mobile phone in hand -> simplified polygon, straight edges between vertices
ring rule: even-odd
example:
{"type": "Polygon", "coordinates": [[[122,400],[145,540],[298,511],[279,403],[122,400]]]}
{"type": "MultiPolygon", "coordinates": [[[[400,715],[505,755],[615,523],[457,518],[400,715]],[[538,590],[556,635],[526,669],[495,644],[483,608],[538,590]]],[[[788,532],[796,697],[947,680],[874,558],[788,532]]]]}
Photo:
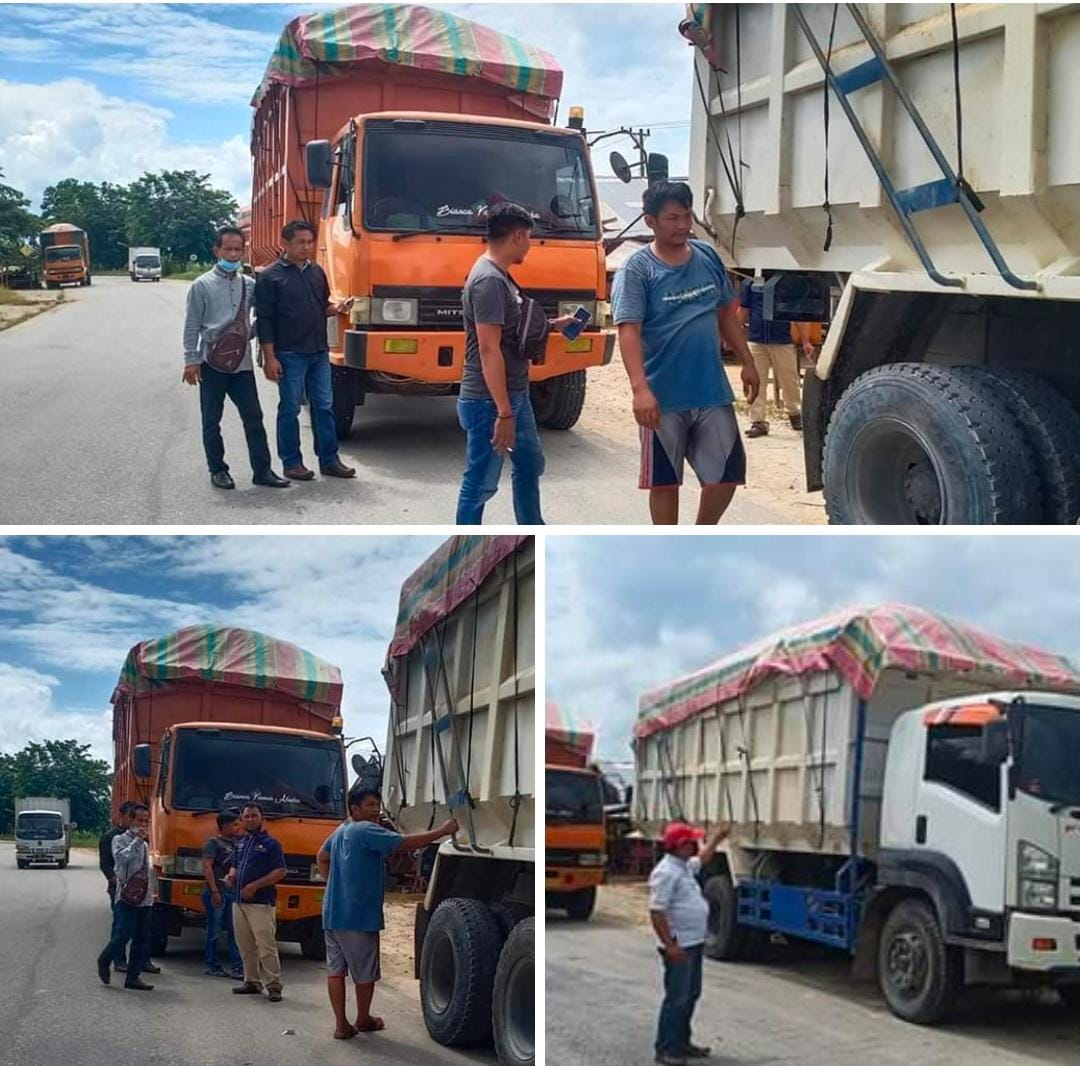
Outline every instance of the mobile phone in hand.
{"type": "Polygon", "coordinates": [[[577,321],[562,327],[561,331],[568,340],[576,340],[593,316],[591,314],[586,307],[579,307],[573,316],[577,321]]]}

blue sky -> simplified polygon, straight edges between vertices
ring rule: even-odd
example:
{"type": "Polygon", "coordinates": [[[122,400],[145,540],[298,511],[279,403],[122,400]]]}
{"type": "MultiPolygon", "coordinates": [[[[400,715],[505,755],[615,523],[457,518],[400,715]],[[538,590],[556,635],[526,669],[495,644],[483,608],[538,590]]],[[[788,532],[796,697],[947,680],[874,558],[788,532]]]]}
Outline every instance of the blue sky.
{"type": "MultiPolygon", "coordinates": [[[[174,167],[207,171],[242,202],[249,200],[249,102],[283,26],[295,15],[339,4],[5,4],[4,32],[0,39],[0,164],[8,182],[30,195],[36,208],[43,187],[65,177],[128,182],[147,169],[174,167]]],[[[626,124],[687,123],[657,132],[649,147],[671,154],[674,172],[686,171],[691,82],[690,51],[675,29],[684,9],[682,4],[445,4],[434,4],[549,50],[565,69],[563,116],[570,104],[583,104],[591,129],[610,129],[626,124]]],[[[609,173],[606,161],[614,141],[598,153],[597,172],[609,173]]]]}
{"type": "Polygon", "coordinates": [[[1072,536],[950,535],[801,535],[795,536],[623,537],[552,537],[548,538],[546,652],[548,697],[598,725],[600,755],[623,762],[633,759],[629,746],[639,693],[703,666],[738,647],[789,625],[813,619],[850,603],[906,602],[963,621],[1008,639],[1033,644],[1080,660],[1080,559],[1072,536]]]}
{"type": "Polygon", "coordinates": [[[78,737],[111,762],[109,699],[127,651],[134,643],[188,624],[207,621],[253,628],[298,644],[339,666],[344,676],[346,734],[385,737],[388,697],[380,672],[395,622],[400,584],[438,545],[442,538],[426,536],[269,537],[240,535],[221,537],[0,537],[0,751],[16,750],[32,739],[78,737]]]}

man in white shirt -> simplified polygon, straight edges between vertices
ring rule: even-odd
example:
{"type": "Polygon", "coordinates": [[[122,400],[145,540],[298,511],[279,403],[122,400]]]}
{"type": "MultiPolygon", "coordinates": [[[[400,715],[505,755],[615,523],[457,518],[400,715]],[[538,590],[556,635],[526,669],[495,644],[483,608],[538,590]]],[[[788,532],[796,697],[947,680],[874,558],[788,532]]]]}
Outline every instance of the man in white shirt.
{"type": "Polygon", "coordinates": [[[651,922],[659,940],[664,969],[664,999],[660,1010],[655,1048],[655,1061],[663,1066],[684,1066],[688,1058],[708,1058],[711,1052],[709,1048],[694,1045],[691,1039],[691,1020],[702,986],[703,947],[708,926],[709,908],[697,876],[711,861],[719,844],[730,833],[727,826],[718,826],[699,850],[699,841],[706,837],[703,831],[681,822],[666,826],[662,839],[665,855],[653,870],[649,878],[651,922]]]}

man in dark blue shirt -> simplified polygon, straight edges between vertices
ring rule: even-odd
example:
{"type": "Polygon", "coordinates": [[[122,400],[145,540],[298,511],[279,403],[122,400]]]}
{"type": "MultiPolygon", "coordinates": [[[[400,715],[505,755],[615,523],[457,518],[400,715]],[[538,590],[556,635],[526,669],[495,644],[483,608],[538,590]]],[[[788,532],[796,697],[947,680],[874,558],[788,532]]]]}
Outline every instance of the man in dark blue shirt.
{"type": "Polygon", "coordinates": [[[751,425],[747,433],[748,438],[755,438],[769,434],[767,410],[767,387],[770,368],[780,388],[783,403],[791,426],[797,431],[801,431],[801,385],[796,351],[793,344],[791,323],[766,320],[764,315],[763,279],[747,279],[743,284],[741,294],[741,319],[748,328],[748,342],[761,383],[760,391],[750,407],[751,425]]]}
{"type": "Polygon", "coordinates": [[[233,909],[235,937],[243,960],[244,984],[232,990],[235,994],[260,994],[265,986],[269,1000],[276,1002],[281,1000],[281,965],[276,944],[276,884],[286,876],[287,870],[283,850],[279,842],[264,829],[262,811],[257,803],[249,803],[243,808],[241,816],[246,833],[238,842],[233,865],[224,882],[237,893],[233,909]]]}

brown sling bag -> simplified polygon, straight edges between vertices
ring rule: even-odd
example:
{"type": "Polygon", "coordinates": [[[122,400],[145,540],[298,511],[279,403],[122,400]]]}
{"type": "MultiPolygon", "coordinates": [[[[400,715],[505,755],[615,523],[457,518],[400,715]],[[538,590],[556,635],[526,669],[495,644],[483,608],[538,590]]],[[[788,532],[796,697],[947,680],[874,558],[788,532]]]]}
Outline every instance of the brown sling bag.
{"type": "Polygon", "coordinates": [[[222,329],[208,346],[206,361],[211,368],[224,373],[235,373],[249,351],[250,333],[246,305],[247,286],[245,278],[241,276],[241,300],[236,316],[222,329]]]}

